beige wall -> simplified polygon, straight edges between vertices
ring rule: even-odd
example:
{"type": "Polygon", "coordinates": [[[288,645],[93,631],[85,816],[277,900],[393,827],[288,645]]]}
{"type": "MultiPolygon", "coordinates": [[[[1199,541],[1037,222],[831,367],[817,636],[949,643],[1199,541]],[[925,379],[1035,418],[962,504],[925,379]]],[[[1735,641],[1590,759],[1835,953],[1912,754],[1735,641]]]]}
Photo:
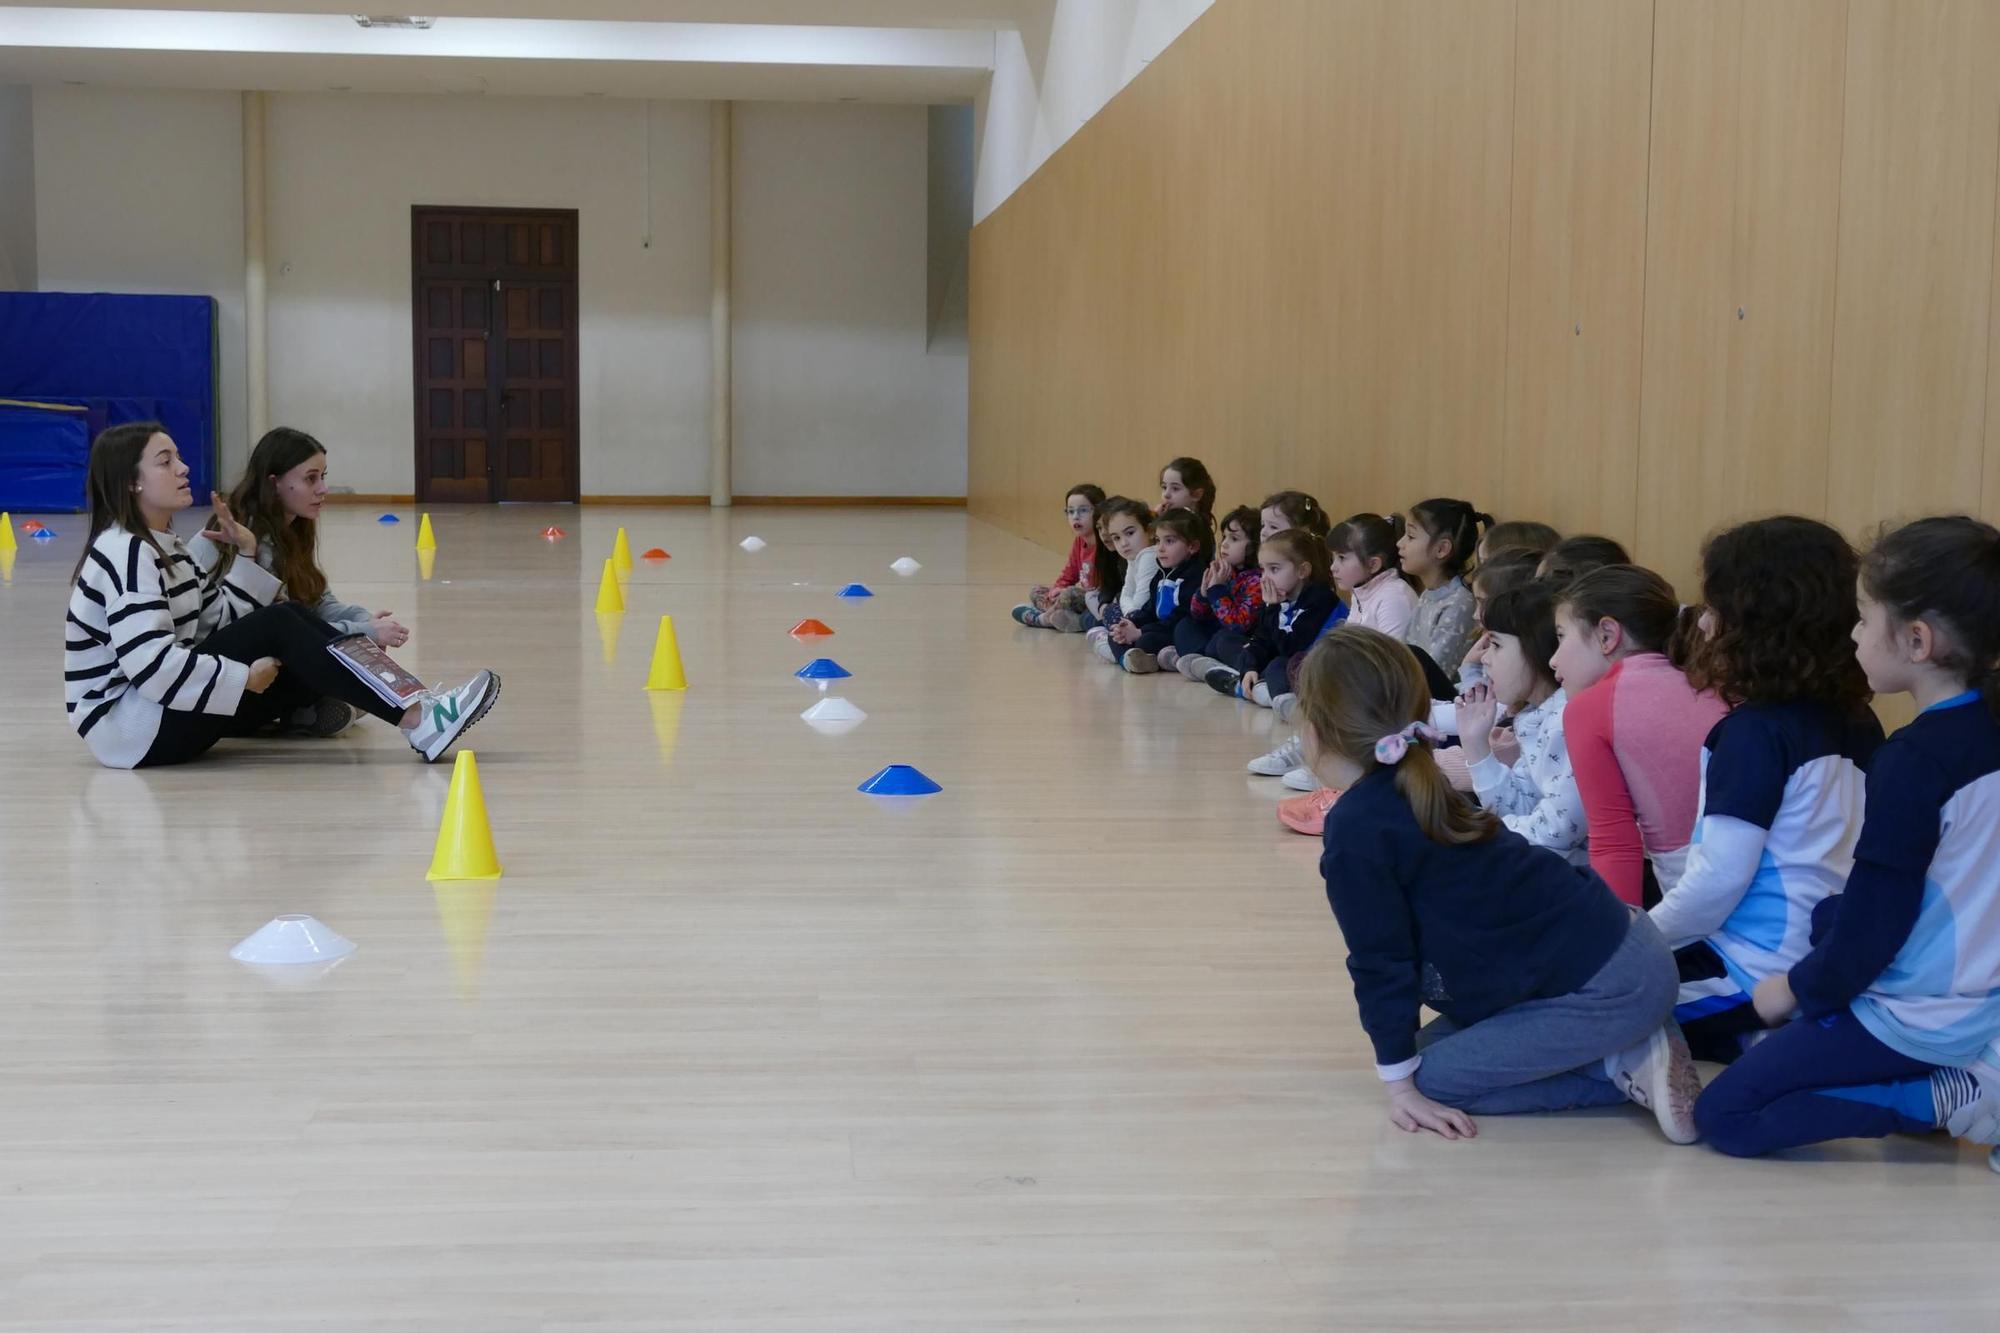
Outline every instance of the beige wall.
{"type": "Polygon", "coordinates": [[[1829,517],[1855,532],[1880,519],[1957,506],[2000,514],[1999,290],[2000,4],[1970,0],[1221,0],[973,232],[970,492],[975,513],[1052,544],[1062,487],[1083,480],[1146,495],[1163,460],[1187,451],[1207,460],[1228,503],[1291,484],[1316,492],[1333,512],[1398,509],[1430,494],[1462,494],[1499,514],[1612,533],[1686,586],[1702,536],[1727,519],[1786,507],[1829,517]]]}

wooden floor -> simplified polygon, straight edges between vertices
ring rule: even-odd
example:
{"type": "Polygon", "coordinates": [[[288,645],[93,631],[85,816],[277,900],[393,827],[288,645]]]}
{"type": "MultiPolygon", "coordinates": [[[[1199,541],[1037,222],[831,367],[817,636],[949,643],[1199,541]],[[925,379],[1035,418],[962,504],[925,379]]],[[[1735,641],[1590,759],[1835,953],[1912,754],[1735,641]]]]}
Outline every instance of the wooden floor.
{"type": "Polygon", "coordinates": [[[61,541],[23,546],[0,609],[0,1329],[569,1333],[662,1330],[1980,1329],[2000,1327],[2000,1180],[1947,1141],[1892,1141],[1749,1165],[1666,1145],[1636,1110],[1483,1122],[1472,1144],[1406,1137],[1387,1125],[1308,840],[1276,826],[1274,783],[1241,770],[1270,740],[1270,718],[1176,678],[1123,678],[1070,638],[1015,627],[1006,609],[1060,560],[953,511],[507,509],[438,512],[435,576],[419,579],[411,526],[332,510],[324,557],[342,594],[407,614],[410,666],[444,680],[490,665],[506,691],[473,738],[507,876],[495,885],[431,886],[424,877],[448,777],[372,721],[334,741],[238,743],[180,771],[105,772],[65,727],[58,683],[60,614],[83,520],[53,517],[61,541]],[[281,912],[314,913],[360,949],[311,985],[277,986],[229,960],[230,945],[281,912]],[[797,718],[814,693],[790,673],[823,652],[855,672],[839,690],[870,714],[851,734],[820,736],[797,718]],[[604,634],[590,602],[616,524],[674,558],[632,574],[627,613],[604,634]],[[693,688],[681,698],[642,691],[657,616],[672,612],[693,688]],[[885,807],[854,787],[887,762],[915,763],[945,788],[925,801],[885,807]],[[785,631],[812,615],[838,634],[804,646],[785,631]],[[835,599],[847,580],[872,584],[873,600],[835,599]]]}

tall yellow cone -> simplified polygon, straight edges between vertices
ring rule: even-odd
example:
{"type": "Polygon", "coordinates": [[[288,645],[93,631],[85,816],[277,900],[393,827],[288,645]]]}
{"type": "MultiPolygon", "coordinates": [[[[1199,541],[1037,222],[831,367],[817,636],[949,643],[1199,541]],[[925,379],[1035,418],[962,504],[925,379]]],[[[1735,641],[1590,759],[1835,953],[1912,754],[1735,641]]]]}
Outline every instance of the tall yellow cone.
{"type": "Polygon", "coordinates": [[[634,564],[625,528],[621,526],[617,530],[611,560],[614,568],[621,577],[628,575],[632,571],[634,564]]]}
{"type": "Polygon", "coordinates": [[[648,690],[684,691],[687,687],[671,615],[662,615],[646,686],[648,690]]]}
{"type": "Polygon", "coordinates": [[[426,512],[422,516],[419,533],[416,544],[418,550],[428,550],[435,551],[438,547],[433,529],[430,515],[426,512]]]}
{"type": "Polygon", "coordinates": [[[613,561],[607,558],[605,563],[595,606],[597,613],[619,613],[626,609],[613,561]]]}
{"type": "Polygon", "coordinates": [[[13,552],[18,549],[18,542],[13,530],[13,525],[10,513],[0,512],[0,551],[13,552]]]}
{"type": "Polygon", "coordinates": [[[500,878],[502,872],[493,843],[474,752],[466,749],[457,754],[428,880],[488,880],[500,878]]]}

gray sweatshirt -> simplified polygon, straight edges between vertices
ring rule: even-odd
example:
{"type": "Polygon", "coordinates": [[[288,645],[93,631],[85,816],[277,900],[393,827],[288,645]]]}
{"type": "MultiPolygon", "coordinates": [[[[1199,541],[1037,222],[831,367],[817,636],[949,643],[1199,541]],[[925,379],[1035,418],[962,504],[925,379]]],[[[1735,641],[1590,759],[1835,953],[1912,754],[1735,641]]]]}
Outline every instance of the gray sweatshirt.
{"type": "MultiPolygon", "coordinates": [[[[364,633],[373,637],[373,613],[365,607],[340,601],[329,588],[309,610],[341,635],[364,633]]],[[[222,552],[204,537],[198,537],[187,543],[189,551],[205,575],[221,558],[222,552]]],[[[260,538],[257,556],[257,565],[276,576],[275,546],[269,538],[260,538]]],[[[286,594],[281,589],[276,600],[286,600],[286,594]]]]}

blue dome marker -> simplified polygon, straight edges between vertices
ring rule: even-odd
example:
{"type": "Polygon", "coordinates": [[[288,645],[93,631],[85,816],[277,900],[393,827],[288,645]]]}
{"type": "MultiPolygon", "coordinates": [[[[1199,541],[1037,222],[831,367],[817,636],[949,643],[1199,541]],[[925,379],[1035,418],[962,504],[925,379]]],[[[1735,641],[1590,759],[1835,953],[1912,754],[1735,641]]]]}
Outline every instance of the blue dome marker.
{"type": "Polygon", "coordinates": [[[866,780],[856,789],[862,793],[877,796],[919,796],[933,794],[942,790],[941,786],[913,766],[905,764],[891,764],[866,780]]]}
{"type": "Polygon", "coordinates": [[[392,513],[384,513],[378,517],[377,522],[381,524],[396,524],[400,522],[399,517],[392,513]]]}
{"type": "Polygon", "coordinates": [[[819,658],[811,661],[794,673],[797,678],[807,680],[824,680],[848,678],[853,674],[830,658],[819,658]]]}
{"type": "Polygon", "coordinates": [[[871,590],[861,583],[852,583],[839,589],[836,595],[842,598],[857,598],[870,597],[874,595],[871,590]]]}

